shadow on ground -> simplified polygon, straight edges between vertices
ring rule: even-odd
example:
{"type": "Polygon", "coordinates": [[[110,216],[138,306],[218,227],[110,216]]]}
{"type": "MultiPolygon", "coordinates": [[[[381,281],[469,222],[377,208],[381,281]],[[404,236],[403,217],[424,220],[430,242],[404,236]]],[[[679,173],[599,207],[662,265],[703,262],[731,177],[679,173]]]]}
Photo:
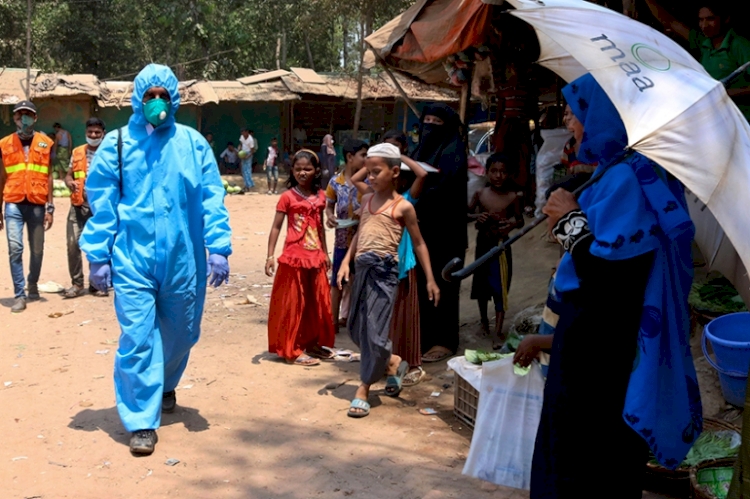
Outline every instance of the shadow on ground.
{"type": "MultiPolygon", "coordinates": [[[[111,407],[97,410],[86,409],[76,414],[71,420],[67,427],[76,430],[90,432],[103,431],[109,435],[114,441],[125,445],[129,443],[130,435],[122,425],[116,407],[111,407]]],[[[201,415],[199,410],[178,405],[173,414],[162,414],[161,427],[169,426],[182,423],[189,432],[201,432],[209,429],[209,422],[201,415]]]]}

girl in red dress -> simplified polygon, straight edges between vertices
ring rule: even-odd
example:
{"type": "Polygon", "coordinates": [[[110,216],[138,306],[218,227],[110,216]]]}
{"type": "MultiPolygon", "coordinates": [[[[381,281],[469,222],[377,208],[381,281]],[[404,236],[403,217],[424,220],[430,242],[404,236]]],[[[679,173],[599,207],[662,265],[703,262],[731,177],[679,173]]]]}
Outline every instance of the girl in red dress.
{"type": "Polygon", "coordinates": [[[320,364],[319,358],[330,358],[331,354],[321,347],[333,347],[335,338],[330,299],[330,285],[326,275],[331,263],[327,252],[323,221],[323,214],[326,204],[325,195],[321,187],[321,169],[319,159],[314,152],[303,149],[296,153],[292,161],[292,171],[288,181],[288,190],[281,195],[269,237],[268,254],[265,271],[268,276],[276,274],[271,297],[268,324],[269,351],[295,365],[310,366],[320,364]],[[274,253],[285,216],[287,220],[287,234],[283,251],[276,264],[274,253]]]}

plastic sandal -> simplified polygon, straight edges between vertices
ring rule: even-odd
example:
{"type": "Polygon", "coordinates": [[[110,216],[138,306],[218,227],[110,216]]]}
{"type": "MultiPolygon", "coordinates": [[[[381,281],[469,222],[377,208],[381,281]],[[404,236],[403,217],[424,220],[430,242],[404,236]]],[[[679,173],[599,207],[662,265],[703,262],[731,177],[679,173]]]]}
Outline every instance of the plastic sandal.
{"type": "Polygon", "coordinates": [[[398,367],[396,375],[388,375],[385,390],[385,395],[392,397],[397,397],[401,392],[403,379],[409,369],[409,363],[403,360],[398,367]]]}
{"type": "Polygon", "coordinates": [[[307,367],[316,366],[320,365],[320,360],[314,358],[307,355],[302,355],[290,363],[298,366],[307,367]]]}
{"type": "Polygon", "coordinates": [[[416,369],[406,374],[402,383],[402,386],[407,387],[415,386],[416,385],[423,381],[426,376],[426,372],[422,368],[421,366],[416,369]]]}
{"type": "Polygon", "coordinates": [[[422,363],[435,363],[440,362],[454,356],[456,354],[448,351],[439,353],[438,357],[428,357],[422,356],[422,363]]]}
{"type": "Polygon", "coordinates": [[[371,407],[369,403],[362,399],[356,398],[351,401],[350,407],[347,413],[348,416],[354,418],[362,418],[368,416],[370,413],[370,409],[371,407]],[[361,411],[354,412],[353,409],[358,409],[361,411]]]}

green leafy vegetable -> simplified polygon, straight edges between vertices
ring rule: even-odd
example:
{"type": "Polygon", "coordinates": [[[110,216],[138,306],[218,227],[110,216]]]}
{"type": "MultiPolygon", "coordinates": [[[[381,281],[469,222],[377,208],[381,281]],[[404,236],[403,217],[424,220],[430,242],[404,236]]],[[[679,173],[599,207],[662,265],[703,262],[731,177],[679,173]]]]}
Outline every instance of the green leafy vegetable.
{"type": "Polygon", "coordinates": [[[693,283],[689,297],[689,302],[695,309],[703,312],[724,314],[743,311],[747,310],[746,306],[736,290],[726,278],[722,278],[713,279],[706,283],[701,283],[697,282],[693,283]]]}
{"type": "Polygon", "coordinates": [[[472,350],[466,349],[464,355],[467,361],[473,364],[481,365],[483,363],[502,359],[504,356],[501,354],[494,352],[490,352],[482,350],[472,350]]]}

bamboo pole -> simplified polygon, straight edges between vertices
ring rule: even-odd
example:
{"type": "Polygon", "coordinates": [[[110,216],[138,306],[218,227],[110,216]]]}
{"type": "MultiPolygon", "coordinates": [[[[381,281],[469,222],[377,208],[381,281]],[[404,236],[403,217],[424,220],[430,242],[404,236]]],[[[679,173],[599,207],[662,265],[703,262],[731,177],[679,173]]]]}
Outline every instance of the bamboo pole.
{"type": "Polygon", "coordinates": [[[381,65],[385,71],[389,76],[393,82],[397,90],[407,105],[417,117],[420,117],[420,114],[415,104],[413,103],[404,90],[381,56],[373,48],[373,52],[376,56],[381,65]]]}
{"type": "Polygon", "coordinates": [[[461,95],[460,108],[459,113],[461,121],[466,124],[471,101],[471,89],[473,77],[473,68],[471,65],[467,70],[468,73],[467,82],[462,85],[461,90],[461,95]]]}

